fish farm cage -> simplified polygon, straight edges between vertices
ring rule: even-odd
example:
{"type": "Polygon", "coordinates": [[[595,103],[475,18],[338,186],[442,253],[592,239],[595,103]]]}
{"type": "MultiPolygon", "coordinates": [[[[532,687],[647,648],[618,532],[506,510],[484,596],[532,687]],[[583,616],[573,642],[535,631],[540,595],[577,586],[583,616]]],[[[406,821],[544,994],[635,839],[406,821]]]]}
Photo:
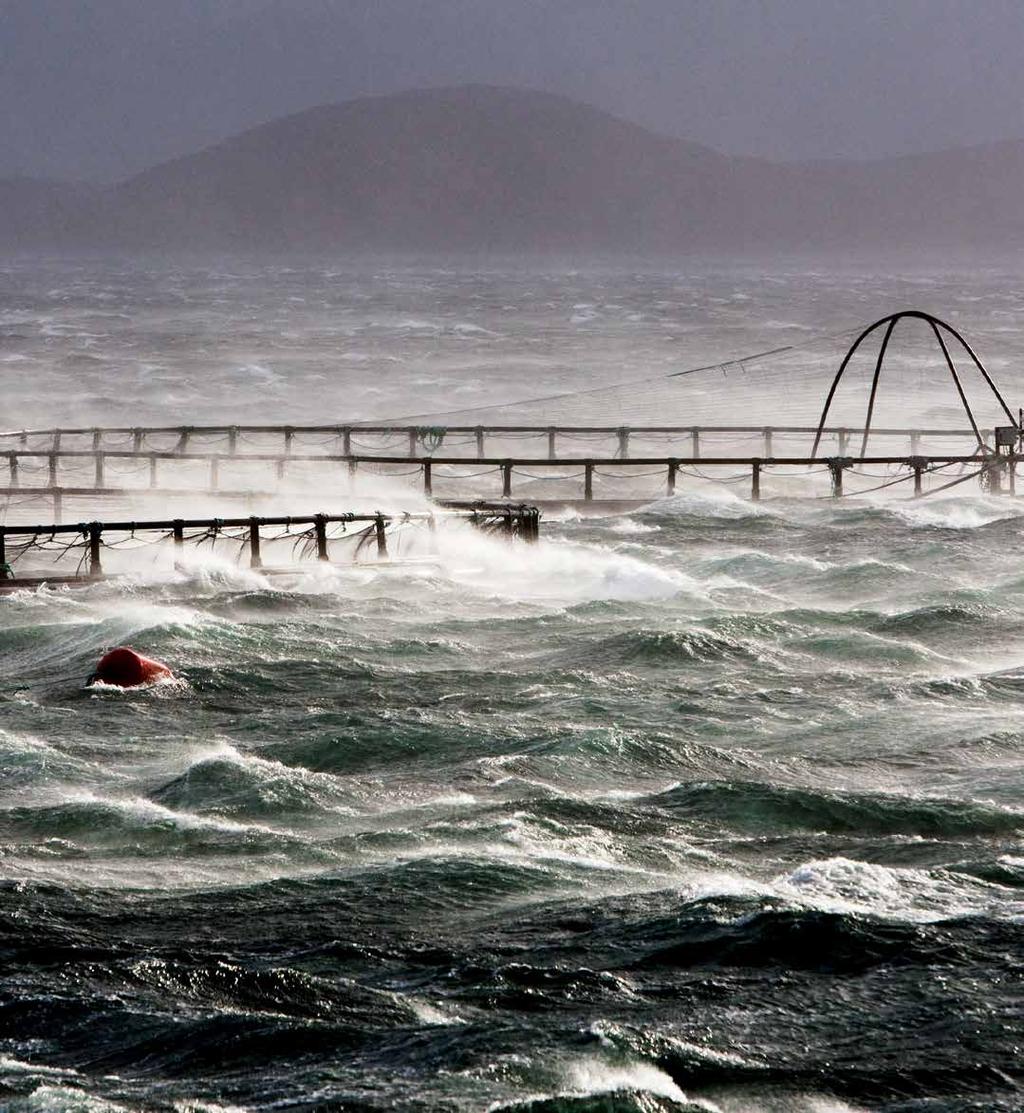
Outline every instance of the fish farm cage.
{"type": "Polygon", "coordinates": [[[9,522],[36,515],[46,505],[55,522],[100,512],[108,515],[155,505],[185,514],[197,494],[250,510],[263,509],[268,498],[295,498],[303,492],[330,490],[355,505],[383,488],[447,502],[491,500],[600,508],[635,505],[708,484],[722,485],[745,497],[847,497],[885,492],[922,497],[969,483],[986,491],[1014,493],[1021,450],[1021,412],[1010,407],[989,371],[958,329],[930,314],[910,309],[881,318],[858,332],[830,379],[822,375],[821,355],[808,346],[779,348],[747,359],[604,388],[469,410],[382,421],[310,425],[169,425],[17,429],[0,432],[0,492],[9,522]],[[916,332],[895,360],[893,338],[899,325],[916,332]],[[665,414],[683,415],[679,424],[665,423],[665,414]]]}

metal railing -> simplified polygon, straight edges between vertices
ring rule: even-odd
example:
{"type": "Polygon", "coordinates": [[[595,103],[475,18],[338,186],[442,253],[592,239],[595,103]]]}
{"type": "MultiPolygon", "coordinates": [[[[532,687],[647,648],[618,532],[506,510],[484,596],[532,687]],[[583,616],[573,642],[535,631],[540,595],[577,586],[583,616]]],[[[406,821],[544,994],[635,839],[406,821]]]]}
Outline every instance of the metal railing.
{"type": "Polygon", "coordinates": [[[419,522],[432,531],[444,520],[463,520],[485,531],[528,542],[539,539],[539,513],[535,507],[481,503],[470,509],[441,509],[431,513],[362,513],[258,516],[219,518],[181,518],[139,521],[99,521],[26,525],[0,524],[0,581],[18,583],[12,563],[33,549],[62,538],[58,548],[62,555],[80,549],[89,579],[103,576],[102,550],[113,533],[152,543],[171,541],[176,552],[184,549],[187,541],[226,539],[240,542],[248,548],[250,568],[263,568],[264,544],[282,540],[303,541],[319,561],[330,561],[330,526],[355,527],[355,554],[370,546],[378,561],[389,559],[388,528],[419,522]],[[201,531],[198,535],[187,536],[193,530],[201,531]],[[20,543],[11,539],[26,538],[20,543]]]}

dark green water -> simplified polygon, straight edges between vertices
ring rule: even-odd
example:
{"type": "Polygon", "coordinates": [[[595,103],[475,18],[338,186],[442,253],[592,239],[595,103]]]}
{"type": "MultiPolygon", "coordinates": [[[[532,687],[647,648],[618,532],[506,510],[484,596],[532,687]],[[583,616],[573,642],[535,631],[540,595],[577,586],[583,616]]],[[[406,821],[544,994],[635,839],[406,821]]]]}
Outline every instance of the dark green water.
{"type": "Polygon", "coordinates": [[[772,503],[757,511],[733,498],[687,496],[620,520],[550,524],[541,547],[510,554],[496,541],[467,537],[446,569],[275,583],[224,570],[174,582],[10,598],[3,606],[2,892],[4,1085],[9,1109],[226,1108],[678,1109],[1012,1109],[1019,1029],[1022,793],[1024,586],[1016,555],[1023,523],[1012,503],[980,499],[887,508],[772,503]],[[82,679],[104,645],[127,640],[178,666],[183,682],[132,694],[82,690],[82,679]]]}

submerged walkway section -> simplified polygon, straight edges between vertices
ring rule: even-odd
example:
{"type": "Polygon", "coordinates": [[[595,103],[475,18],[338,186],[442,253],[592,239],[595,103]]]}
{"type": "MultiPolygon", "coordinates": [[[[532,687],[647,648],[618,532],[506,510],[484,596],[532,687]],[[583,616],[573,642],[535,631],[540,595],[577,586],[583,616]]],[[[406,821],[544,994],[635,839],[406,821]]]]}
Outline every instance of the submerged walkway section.
{"type": "Polygon", "coordinates": [[[208,543],[212,549],[218,542],[239,545],[239,554],[248,551],[250,568],[270,570],[264,558],[269,545],[290,554],[289,570],[294,570],[295,558],[313,557],[320,562],[332,561],[340,544],[344,543],[350,563],[357,563],[364,552],[372,553],[376,562],[387,561],[393,556],[388,541],[397,531],[418,526],[427,528],[429,538],[445,522],[462,521],[486,532],[529,543],[539,538],[539,512],[535,507],[485,504],[468,509],[442,509],[429,513],[359,513],[223,518],[185,518],[139,521],[94,521],[74,524],[0,525],[0,588],[8,590],[41,582],[72,582],[103,577],[103,551],[124,548],[131,550],[171,542],[176,558],[189,546],[196,548],[208,543]],[[32,552],[56,554],[57,559],[77,560],[78,568],[69,576],[18,574],[14,565],[32,552]]]}

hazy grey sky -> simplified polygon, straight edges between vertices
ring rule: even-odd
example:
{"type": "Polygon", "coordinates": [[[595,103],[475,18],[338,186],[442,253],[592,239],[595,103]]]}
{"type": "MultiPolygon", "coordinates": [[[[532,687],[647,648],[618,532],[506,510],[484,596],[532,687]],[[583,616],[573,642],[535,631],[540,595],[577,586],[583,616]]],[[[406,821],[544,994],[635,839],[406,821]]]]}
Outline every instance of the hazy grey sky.
{"type": "Polygon", "coordinates": [[[97,179],[116,178],[287,112],[363,94],[474,81],[530,86],[573,95],[649,126],[730,152],[788,159],[877,156],[1024,136],[1024,4],[1019,0],[351,0],[0,0],[0,176],[21,173],[97,179]]]}

